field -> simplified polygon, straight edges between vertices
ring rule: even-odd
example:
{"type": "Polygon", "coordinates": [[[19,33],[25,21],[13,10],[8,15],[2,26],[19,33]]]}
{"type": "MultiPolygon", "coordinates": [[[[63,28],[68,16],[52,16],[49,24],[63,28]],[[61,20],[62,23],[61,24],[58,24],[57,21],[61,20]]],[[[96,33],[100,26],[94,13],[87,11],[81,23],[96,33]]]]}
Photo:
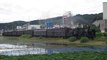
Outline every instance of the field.
{"type": "Polygon", "coordinates": [[[66,53],[54,54],[48,55],[50,54],[40,55],[31,55],[17,56],[5,56],[1,55],[0,58],[0,60],[107,60],[107,52],[93,52],[89,51],[91,52],[74,52],[66,53]]]}

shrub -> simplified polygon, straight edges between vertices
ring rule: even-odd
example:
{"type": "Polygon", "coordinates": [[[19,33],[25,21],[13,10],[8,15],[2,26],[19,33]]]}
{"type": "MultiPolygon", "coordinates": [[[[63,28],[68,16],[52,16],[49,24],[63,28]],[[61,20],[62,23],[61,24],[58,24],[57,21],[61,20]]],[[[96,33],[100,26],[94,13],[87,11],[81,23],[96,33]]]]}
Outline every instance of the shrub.
{"type": "Polygon", "coordinates": [[[103,33],[103,36],[107,37],[107,33],[103,33]]]}
{"type": "Polygon", "coordinates": [[[96,37],[99,41],[99,39],[102,40],[107,40],[107,33],[96,32],[98,33],[96,33],[96,37]]]}
{"type": "Polygon", "coordinates": [[[19,36],[22,38],[31,38],[32,36],[28,34],[24,34],[24,35],[19,36]]]}
{"type": "Polygon", "coordinates": [[[72,42],[76,41],[76,37],[71,37],[68,39],[71,43],[72,42]]]}
{"type": "Polygon", "coordinates": [[[101,37],[105,34],[104,33],[98,32],[96,33],[96,37],[100,38],[101,37]]]}
{"type": "Polygon", "coordinates": [[[89,41],[90,40],[86,37],[81,37],[80,42],[80,43],[84,43],[89,41]]]}
{"type": "Polygon", "coordinates": [[[98,39],[104,40],[107,40],[107,37],[103,36],[98,39]]]}

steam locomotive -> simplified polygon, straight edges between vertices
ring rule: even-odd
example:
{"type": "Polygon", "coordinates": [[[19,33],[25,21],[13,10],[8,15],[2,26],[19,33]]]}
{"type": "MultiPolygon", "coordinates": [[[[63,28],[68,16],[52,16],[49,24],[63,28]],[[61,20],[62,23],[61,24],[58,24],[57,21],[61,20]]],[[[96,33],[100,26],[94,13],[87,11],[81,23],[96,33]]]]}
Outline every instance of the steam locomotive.
{"type": "Polygon", "coordinates": [[[28,34],[32,36],[33,37],[53,37],[51,38],[58,37],[68,38],[71,37],[76,37],[78,39],[82,37],[87,37],[91,39],[95,38],[96,37],[96,33],[95,29],[91,29],[90,27],[88,28],[74,28],[76,29],[68,28],[60,28],[46,29],[40,29],[32,30],[18,31],[5,32],[4,31],[2,35],[5,36],[20,36],[26,34],[28,34]]]}

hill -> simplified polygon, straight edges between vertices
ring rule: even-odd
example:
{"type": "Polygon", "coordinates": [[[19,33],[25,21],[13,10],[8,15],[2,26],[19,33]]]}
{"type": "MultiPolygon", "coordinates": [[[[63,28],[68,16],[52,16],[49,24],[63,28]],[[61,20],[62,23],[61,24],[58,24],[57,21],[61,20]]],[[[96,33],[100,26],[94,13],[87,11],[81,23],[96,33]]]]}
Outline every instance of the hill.
{"type": "MultiPolygon", "coordinates": [[[[77,22],[84,24],[91,24],[95,21],[98,20],[102,20],[103,14],[104,13],[101,13],[97,14],[86,14],[82,15],[78,14],[78,15],[72,17],[72,19],[74,22],[75,23],[79,23],[77,22]]],[[[7,29],[5,30],[10,29],[15,29],[17,25],[18,26],[21,26],[29,22],[24,21],[13,21],[15,22],[5,23],[0,23],[0,30],[3,29],[7,29]]],[[[35,20],[31,21],[29,23],[34,25],[35,24],[36,25],[41,24],[45,24],[46,21],[51,21],[57,24],[58,23],[59,24],[60,23],[61,25],[62,21],[61,23],[62,17],[63,16],[59,16],[57,17],[51,18],[39,20],[35,20]]]]}

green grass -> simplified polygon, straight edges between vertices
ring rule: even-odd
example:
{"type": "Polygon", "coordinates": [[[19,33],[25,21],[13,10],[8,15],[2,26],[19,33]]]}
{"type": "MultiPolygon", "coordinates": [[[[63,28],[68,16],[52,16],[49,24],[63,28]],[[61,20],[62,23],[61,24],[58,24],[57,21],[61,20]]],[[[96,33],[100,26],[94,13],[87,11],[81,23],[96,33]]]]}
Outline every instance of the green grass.
{"type": "Polygon", "coordinates": [[[107,52],[93,52],[89,51],[91,52],[74,52],[66,53],[54,54],[48,55],[50,54],[40,55],[31,55],[17,56],[5,56],[1,55],[0,58],[0,60],[107,60],[107,52]]]}
{"type": "Polygon", "coordinates": [[[83,43],[79,42],[82,40],[78,40],[77,38],[77,40],[73,42],[69,41],[69,39],[57,38],[52,38],[38,37],[27,38],[13,37],[0,37],[0,39],[4,39],[4,41],[9,41],[7,42],[11,41],[10,42],[15,40],[15,41],[19,42],[30,43],[39,43],[37,42],[42,43],[51,43],[49,44],[53,43],[65,45],[74,46],[107,46],[107,40],[106,39],[98,38],[93,39],[95,40],[90,40],[87,42],[83,43]]]}

